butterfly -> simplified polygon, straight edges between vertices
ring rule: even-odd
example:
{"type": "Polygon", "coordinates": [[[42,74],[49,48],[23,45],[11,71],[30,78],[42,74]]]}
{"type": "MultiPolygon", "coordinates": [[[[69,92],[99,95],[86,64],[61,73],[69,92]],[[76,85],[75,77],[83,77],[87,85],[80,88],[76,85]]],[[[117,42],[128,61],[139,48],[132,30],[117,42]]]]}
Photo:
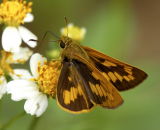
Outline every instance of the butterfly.
{"type": "Polygon", "coordinates": [[[88,112],[96,106],[100,106],[104,108],[112,109],[120,106],[123,102],[123,100],[119,93],[121,91],[127,90],[133,88],[143,81],[148,76],[145,72],[137,68],[117,60],[110,57],[102,53],[88,47],[82,46],[78,43],[72,39],[64,35],[59,41],[60,47],[62,48],[61,57],[61,68],[59,77],[57,85],[56,95],[56,99],[59,106],[63,109],[68,112],[78,114],[76,113],[81,113],[88,112]]]}

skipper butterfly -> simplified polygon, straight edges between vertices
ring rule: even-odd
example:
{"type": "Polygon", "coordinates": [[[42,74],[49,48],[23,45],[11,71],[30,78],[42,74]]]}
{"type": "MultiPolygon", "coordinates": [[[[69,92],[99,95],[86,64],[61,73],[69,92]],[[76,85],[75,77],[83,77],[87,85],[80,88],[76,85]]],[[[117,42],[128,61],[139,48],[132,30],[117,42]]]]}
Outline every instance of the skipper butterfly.
{"type": "Polygon", "coordinates": [[[63,36],[59,41],[60,46],[63,50],[61,54],[61,69],[58,81],[56,93],[56,99],[60,107],[69,112],[74,113],[81,113],[88,112],[95,106],[100,106],[106,108],[112,109],[117,107],[123,103],[123,100],[118,91],[122,91],[127,90],[133,88],[144,80],[148,76],[145,72],[137,68],[117,60],[88,47],[82,46],[78,43],[72,39],[67,36],[63,36]]]}

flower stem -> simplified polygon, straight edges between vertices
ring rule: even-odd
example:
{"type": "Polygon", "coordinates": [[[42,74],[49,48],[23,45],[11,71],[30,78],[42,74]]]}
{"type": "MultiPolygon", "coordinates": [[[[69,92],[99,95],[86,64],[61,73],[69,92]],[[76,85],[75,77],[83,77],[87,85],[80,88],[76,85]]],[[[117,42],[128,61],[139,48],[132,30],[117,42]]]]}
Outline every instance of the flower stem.
{"type": "MultiPolygon", "coordinates": [[[[2,102],[3,104],[2,99],[0,99],[0,117],[2,117],[1,113],[2,115],[2,102]]],[[[0,129],[2,125],[0,121],[0,129]]]]}
{"type": "Polygon", "coordinates": [[[34,117],[29,127],[29,130],[35,130],[35,129],[40,118],[41,117],[34,117]]]}
{"type": "Polygon", "coordinates": [[[0,100],[0,114],[2,110],[2,100],[0,100]]]}
{"type": "Polygon", "coordinates": [[[24,115],[27,113],[23,112],[19,114],[10,119],[9,121],[4,124],[0,126],[0,130],[5,130],[6,129],[11,125],[17,120],[24,116],[24,115]]]}

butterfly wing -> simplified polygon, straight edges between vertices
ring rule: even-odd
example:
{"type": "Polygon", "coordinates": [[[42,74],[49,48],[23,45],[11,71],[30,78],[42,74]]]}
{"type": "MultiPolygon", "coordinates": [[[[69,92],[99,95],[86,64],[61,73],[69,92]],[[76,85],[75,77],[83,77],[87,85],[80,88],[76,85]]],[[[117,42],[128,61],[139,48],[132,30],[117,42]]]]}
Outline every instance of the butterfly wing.
{"type": "Polygon", "coordinates": [[[77,72],[75,70],[74,64],[73,64],[69,62],[63,62],[62,64],[62,68],[58,82],[57,89],[57,101],[60,107],[61,107],[65,110],[72,113],[80,113],[87,112],[94,106],[92,102],[90,100],[88,96],[84,90],[83,89],[81,82],[77,81],[79,80],[78,77],[77,72]]]}
{"type": "Polygon", "coordinates": [[[123,100],[119,94],[117,89],[109,82],[105,80],[104,76],[91,64],[87,60],[82,58],[83,57],[75,56],[79,59],[77,60],[73,60],[73,64],[75,65],[76,69],[77,72],[79,77],[78,77],[84,89],[89,97],[90,100],[93,104],[102,106],[103,107],[112,109],[117,107],[123,103],[123,100]]]}
{"type": "Polygon", "coordinates": [[[90,48],[86,47],[83,46],[83,48],[87,53],[90,58],[94,63],[97,69],[103,74],[105,78],[109,81],[120,91],[127,90],[134,87],[140,83],[145,79],[146,79],[147,75],[145,72],[137,68],[127,64],[119,61],[110,57],[90,48]]]}
{"type": "Polygon", "coordinates": [[[89,65],[89,62],[84,59],[80,57],[76,56],[79,60],[75,59],[71,59],[73,60],[69,62],[63,62],[62,68],[58,83],[57,90],[57,100],[59,105],[65,110],[72,113],[81,113],[90,111],[92,107],[96,106],[94,105],[99,105],[103,107],[110,108],[114,108],[119,106],[123,101],[117,90],[110,82],[106,81],[105,80],[105,79],[99,72],[96,68],[91,65],[89,65]]]}

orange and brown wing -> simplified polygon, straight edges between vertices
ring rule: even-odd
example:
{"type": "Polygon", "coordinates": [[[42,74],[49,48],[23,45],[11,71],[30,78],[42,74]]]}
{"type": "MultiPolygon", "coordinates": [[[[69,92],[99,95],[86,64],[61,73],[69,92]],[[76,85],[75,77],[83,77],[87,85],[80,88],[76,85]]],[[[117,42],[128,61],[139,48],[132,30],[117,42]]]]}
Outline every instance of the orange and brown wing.
{"type": "Polygon", "coordinates": [[[83,46],[83,48],[87,53],[90,58],[93,62],[98,70],[102,73],[105,78],[109,81],[120,91],[127,90],[134,87],[140,83],[145,79],[146,79],[147,75],[145,72],[137,68],[127,64],[119,61],[108,56],[93,49],[86,47],[83,46]]]}
{"type": "Polygon", "coordinates": [[[109,82],[105,80],[104,76],[91,64],[85,59],[82,58],[77,56],[78,60],[73,60],[73,64],[74,64],[79,77],[78,78],[84,88],[84,89],[89,97],[90,100],[93,104],[98,105],[103,107],[112,109],[117,107],[123,103],[123,100],[119,94],[117,89],[109,82]]]}
{"type": "Polygon", "coordinates": [[[84,90],[83,87],[79,81],[78,76],[75,71],[75,69],[73,64],[69,62],[63,62],[62,67],[62,68],[58,82],[57,89],[57,93],[56,91],[57,97],[57,102],[60,107],[66,111],[73,113],[81,113],[90,111],[90,109],[94,106],[93,104],[90,100],[88,96],[84,90]]]}
{"type": "Polygon", "coordinates": [[[73,59],[70,61],[63,61],[62,66],[62,68],[57,87],[57,101],[60,106],[65,110],[72,113],[79,113],[88,112],[96,105],[98,105],[107,108],[115,108],[122,104],[123,101],[116,88],[109,82],[105,80],[105,79],[97,69],[90,64],[89,63],[89,62],[84,59],[80,57],[76,56],[77,58],[78,59],[73,59]]]}

